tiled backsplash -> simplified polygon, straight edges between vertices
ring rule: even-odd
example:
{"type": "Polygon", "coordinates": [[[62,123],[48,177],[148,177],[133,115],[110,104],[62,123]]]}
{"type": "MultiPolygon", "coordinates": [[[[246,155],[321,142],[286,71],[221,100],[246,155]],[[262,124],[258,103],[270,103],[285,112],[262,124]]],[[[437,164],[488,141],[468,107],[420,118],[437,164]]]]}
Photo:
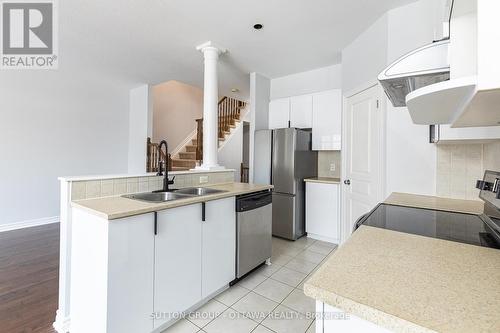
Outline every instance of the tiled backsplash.
{"type": "Polygon", "coordinates": [[[318,177],[325,177],[340,178],[341,170],[341,151],[318,151],[318,177]],[[331,165],[335,163],[335,170],[331,172],[331,165]]]}
{"type": "Polygon", "coordinates": [[[493,170],[500,170],[500,142],[483,144],[477,144],[437,145],[437,173],[436,192],[438,196],[460,199],[479,200],[478,196],[479,192],[475,187],[476,180],[483,178],[484,171],[488,169],[493,170]]]}
{"type": "MultiPolygon", "coordinates": [[[[161,189],[163,185],[163,176],[146,176],[142,177],[120,178],[98,180],[78,181],[72,182],[71,200],[77,200],[119,195],[152,191],[161,189]]],[[[230,183],[234,181],[234,171],[229,171],[225,172],[205,173],[181,174],[175,175],[174,184],[170,186],[173,188],[180,188],[198,186],[205,186],[226,183],[230,183]],[[208,182],[199,182],[201,177],[207,177],[208,182]]]]}

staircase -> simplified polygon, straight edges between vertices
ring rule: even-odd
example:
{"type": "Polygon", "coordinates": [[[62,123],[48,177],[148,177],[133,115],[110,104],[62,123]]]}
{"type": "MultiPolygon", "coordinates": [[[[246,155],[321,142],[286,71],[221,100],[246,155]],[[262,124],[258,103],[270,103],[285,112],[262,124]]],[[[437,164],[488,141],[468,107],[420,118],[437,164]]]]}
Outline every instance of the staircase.
{"type": "Polygon", "coordinates": [[[184,152],[179,152],[178,158],[172,159],[172,171],[180,171],[193,169],[196,165],[196,157],[197,143],[197,139],[192,139],[190,144],[184,147],[184,152]]]}
{"type": "MultiPolygon", "coordinates": [[[[223,97],[218,104],[218,126],[219,148],[230,134],[232,129],[235,128],[240,120],[241,114],[241,110],[245,108],[245,103],[241,101],[228,97],[223,97]]],[[[175,171],[189,170],[195,168],[197,160],[198,161],[202,162],[203,154],[203,118],[199,119],[196,119],[197,125],[197,130],[196,139],[192,139],[190,144],[186,145],[183,152],[178,152],[178,158],[172,158],[172,170],[175,171]]]]}
{"type": "Polygon", "coordinates": [[[164,151],[158,151],[158,143],[153,143],[149,137],[147,139],[147,161],[146,172],[158,172],[159,170],[158,158],[158,154],[160,154],[160,160],[164,165],[169,165],[169,171],[172,170],[172,163],[171,154],[168,154],[168,164],[166,162],[167,157],[164,151]]]}

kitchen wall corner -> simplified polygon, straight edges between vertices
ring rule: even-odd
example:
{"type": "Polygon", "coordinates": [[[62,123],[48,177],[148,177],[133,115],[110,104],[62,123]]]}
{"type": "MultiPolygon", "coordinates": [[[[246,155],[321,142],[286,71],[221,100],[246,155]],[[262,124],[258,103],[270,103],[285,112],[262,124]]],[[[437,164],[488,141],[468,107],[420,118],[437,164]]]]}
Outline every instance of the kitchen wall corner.
{"type": "Polygon", "coordinates": [[[340,178],[341,170],[341,151],[318,151],[318,177],[325,177],[340,178]],[[331,172],[331,165],[335,163],[335,170],[331,172]]]}
{"type": "Polygon", "coordinates": [[[437,145],[437,173],[436,192],[438,196],[458,199],[479,200],[479,192],[475,187],[476,180],[483,178],[484,170],[489,170],[500,171],[500,140],[495,142],[484,144],[447,144],[437,145]]]}

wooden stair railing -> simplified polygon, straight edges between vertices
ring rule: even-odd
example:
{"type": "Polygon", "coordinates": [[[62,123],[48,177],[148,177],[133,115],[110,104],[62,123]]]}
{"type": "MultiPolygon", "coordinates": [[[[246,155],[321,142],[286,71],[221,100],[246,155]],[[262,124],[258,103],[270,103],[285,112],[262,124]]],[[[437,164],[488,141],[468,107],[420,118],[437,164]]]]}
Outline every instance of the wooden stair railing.
{"type": "MultiPolygon", "coordinates": [[[[240,119],[241,111],[245,106],[245,102],[240,101],[226,96],[221,99],[218,104],[218,139],[224,139],[226,135],[231,131],[231,127],[233,127],[236,125],[236,121],[240,119]]],[[[197,140],[196,159],[201,162],[203,158],[203,118],[199,119],[196,119],[197,125],[197,140]]]]}
{"type": "MultiPolygon", "coordinates": [[[[147,137],[147,160],[146,171],[149,172],[158,172],[159,168],[158,161],[158,143],[155,143],[151,142],[151,138],[147,137]]],[[[172,169],[172,163],[171,154],[168,154],[168,159],[169,159],[168,163],[169,171],[173,170],[172,169]]],[[[161,161],[165,162],[166,160],[165,152],[162,149],[161,154],[161,161]]]]}
{"type": "Polygon", "coordinates": [[[243,183],[249,183],[249,167],[245,167],[243,162],[242,164],[241,162],[240,173],[240,182],[243,183]]]}

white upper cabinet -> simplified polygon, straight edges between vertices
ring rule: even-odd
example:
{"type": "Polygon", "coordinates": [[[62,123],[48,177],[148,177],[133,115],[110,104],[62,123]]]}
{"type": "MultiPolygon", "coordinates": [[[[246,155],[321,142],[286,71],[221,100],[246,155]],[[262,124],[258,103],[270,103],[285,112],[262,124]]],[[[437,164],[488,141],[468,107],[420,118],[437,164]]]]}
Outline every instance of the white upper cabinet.
{"type": "Polygon", "coordinates": [[[312,150],[341,150],[342,108],[342,95],[340,89],[335,89],[322,92],[272,100],[269,105],[269,129],[273,129],[293,127],[304,129],[312,129],[312,150]]]}
{"type": "Polygon", "coordinates": [[[272,100],[269,105],[269,129],[288,128],[290,117],[290,98],[283,98],[281,99],[272,100]]]}
{"type": "Polygon", "coordinates": [[[342,103],[341,90],[332,90],[315,94],[312,97],[312,144],[313,150],[341,150],[341,133],[342,125],[341,121],[342,107],[342,103]]]}
{"type": "Polygon", "coordinates": [[[301,128],[312,128],[313,99],[312,95],[303,95],[299,96],[295,96],[290,98],[290,127],[301,128]]]}

